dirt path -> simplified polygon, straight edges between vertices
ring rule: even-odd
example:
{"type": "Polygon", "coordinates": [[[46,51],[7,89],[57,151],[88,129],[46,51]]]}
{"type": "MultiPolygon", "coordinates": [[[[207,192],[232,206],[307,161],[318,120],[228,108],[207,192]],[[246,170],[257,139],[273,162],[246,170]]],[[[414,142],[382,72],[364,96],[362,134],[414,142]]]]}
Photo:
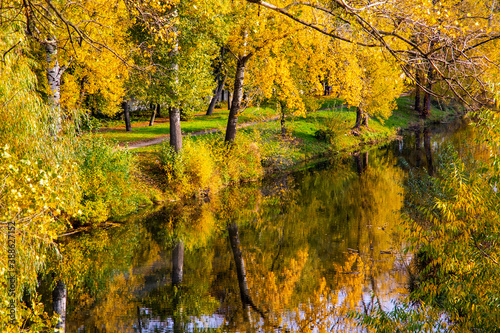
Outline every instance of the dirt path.
{"type": "MultiPolygon", "coordinates": [[[[143,141],[139,141],[131,143],[120,143],[120,145],[128,148],[129,149],[133,149],[151,146],[152,145],[156,145],[161,143],[165,140],[169,140],[169,135],[163,135],[152,139],[143,141]]],[[[241,124],[236,128],[243,128],[251,126],[260,123],[268,122],[273,121],[279,119],[279,116],[274,116],[261,121],[246,122],[241,124]]],[[[199,131],[187,133],[183,133],[183,136],[195,136],[221,132],[221,130],[214,128],[215,129],[210,129],[199,131]]]]}

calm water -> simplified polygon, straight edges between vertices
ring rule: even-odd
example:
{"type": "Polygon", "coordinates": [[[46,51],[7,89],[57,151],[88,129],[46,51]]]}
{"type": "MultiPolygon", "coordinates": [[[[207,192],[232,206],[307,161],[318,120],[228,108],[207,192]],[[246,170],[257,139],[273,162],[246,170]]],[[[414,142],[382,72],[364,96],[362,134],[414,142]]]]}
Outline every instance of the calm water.
{"type": "MultiPolygon", "coordinates": [[[[379,307],[391,309],[393,300],[407,293],[407,268],[412,255],[402,255],[402,249],[405,244],[399,211],[403,205],[403,184],[409,168],[419,168],[431,174],[435,167],[433,159],[443,145],[450,143],[462,148],[461,139],[467,133],[456,124],[432,131],[408,132],[402,140],[370,151],[319,163],[309,170],[268,179],[261,182],[227,189],[209,201],[189,204],[172,203],[155,211],[144,212],[129,219],[92,232],[66,239],[61,245],[64,261],[56,271],[66,279],[68,288],[66,332],[240,332],[271,331],[276,332],[314,330],[359,330],[348,315],[351,310],[368,313],[379,307]]],[[[45,292],[46,303],[50,303],[50,294],[45,292]]],[[[45,283],[50,282],[51,273],[46,276],[45,283]]]]}

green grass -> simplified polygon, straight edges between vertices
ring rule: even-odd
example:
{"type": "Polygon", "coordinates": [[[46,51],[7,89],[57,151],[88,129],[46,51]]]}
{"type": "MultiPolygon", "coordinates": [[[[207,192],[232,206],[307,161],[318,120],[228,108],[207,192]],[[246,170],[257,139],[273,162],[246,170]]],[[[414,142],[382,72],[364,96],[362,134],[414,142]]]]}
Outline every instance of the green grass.
{"type": "MultiPolygon", "coordinates": [[[[120,123],[121,129],[115,129],[102,131],[97,134],[100,136],[121,143],[130,143],[148,140],[161,136],[168,135],[170,130],[168,122],[157,123],[153,126],[146,126],[136,127],[132,121],[132,132],[126,132],[123,123],[120,123]]],[[[227,119],[230,112],[226,109],[219,109],[214,112],[212,116],[200,115],[194,117],[190,120],[181,122],[182,133],[190,133],[210,129],[224,129],[227,124],[227,119]]],[[[239,117],[239,123],[259,121],[272,116],[276,114],[274,110],[268,107],[263,108],[255,107],[249,107],[239,117]]]]}

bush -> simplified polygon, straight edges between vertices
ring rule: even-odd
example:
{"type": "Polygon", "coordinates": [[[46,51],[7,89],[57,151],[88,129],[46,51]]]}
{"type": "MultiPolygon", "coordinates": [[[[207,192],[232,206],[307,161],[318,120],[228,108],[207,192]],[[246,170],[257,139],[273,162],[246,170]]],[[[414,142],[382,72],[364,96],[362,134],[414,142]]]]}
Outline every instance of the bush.
{"type": "Polygon", "coordinates": [[[202,140],[195,141],[187,139],[183,141],[183,150],[177,154],[167,141],[160,147],[159,160],[168,180],[170,188],[180,196],[194,196],[202,194],[215,193],[225,184],[253,179],[262,175],[262,170],[259,146],[250,137],[240,134],[238,143],[227,144],[220,138],[213,139],[209,142],[202,140]]]}
{"type": "Polygon", "coordinates": [[[221,152],[219,155],[224,158],[219,163],[224,178],[223,179],[224,183],[228,183],[252,180],[260,177],[263,173],[261,162],[261,150],[258,138],[252,136],[244,133],[239,133],[238,141],[229,145],[224,143],[218,145],[221,152]]]}
{"type": "Polygon", "coordinates": [[[221,183],[216,174],[216,168],[212,151],[209,145],[203,141],[195,142],[188,140],[184,140],[183,145],[183,149],[177,154],[167,141],[162,144],[159,155],[161,165],[166,174],[169,183],[173,191],[184,196],[190,196],[199,194],[202,192],[216,192],[220,187],[221,183]]]}
{"type": "Polygon", "coordinates": [[[136,194],[136,190],[132,173],[135,167],[133,156],[129,151],[118,149],[109,144],[106,140],[90,135],[79,140],[79,145],[76,149],[76,154],[79,166],[79,173],[82,195],[82,209],[81,222],[86,223],[98,223],[106,221],[110,216],[115,215],[115,216],[127,214],[135,210],[142,199],[136,194]]]}
{"type": "Polygon", "coordinates": [[[321,141],[329,143],[335,148],[337,147],[338,143],[338,138],[345,133],[346,129],[346,122],[339,113],[333,112],[330,118],[324,122],[324,123],[314,134],[315,138],[321,141]]]}

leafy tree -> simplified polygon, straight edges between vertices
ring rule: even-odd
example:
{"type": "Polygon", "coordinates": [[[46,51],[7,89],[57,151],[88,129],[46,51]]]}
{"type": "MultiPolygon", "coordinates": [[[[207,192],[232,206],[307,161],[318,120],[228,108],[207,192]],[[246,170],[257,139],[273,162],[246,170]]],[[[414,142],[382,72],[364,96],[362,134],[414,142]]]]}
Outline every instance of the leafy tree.
{"type": "Polygon", "coordinates": [[[166,104],[169,108],[170,126],[170,144],[177,151],[182,150],[181,119],[181,109],[186,115],[205,104],[205,97],[211,93],[211,81],[210,64],[216,55],[217,43],[224,37],[225,21],[221,21],[213,12],[222,5],[218,2],[180,2],[176,1],[166,2],[160,5],[154,1],[129,1],[129,7],[136,20],[135,26],[132,31],[132,36],[138,48],[138,52],[135,57],[136,61],[144,70],[135,72],[129,85],[130,89],[129,94],[145,101],[152,101],[162,104],[166,104]]]}
{"type": "MultiPolygon", "coordinates": [[[[124,45],[125,32],[128,25],[127,12],[124,5],[120,0],[113,3],[105,1],[79,1],[67,3],[62,1],[55,1],[37,2],[29,1],[11,1],[8,6],[2,9],[2,16],[4,20],[10,20],[9,15],[22,14],[17,16],[28,38],[34,41],[45,52],[46,66],[46,84],[51,105],[59,114],[61,106],[68,111],[82,105],[86,94],[92,94],[98,96],[101,101],[99,107],[105,107],[104,111],[112,114],[117,111],[117,105],[123,94],[123,78],[127,76],[124,64],[126,60],[124,45]],[[67,80],[62,80],[65,72],[69,73],[67,80]],[[61,86],[65,87],[61,95],[61,86]]],[[[56,133],[61,130],[62,113],[53,119],[56,133]]],[[[37,60],[42,62],[41,58],[37,60]]]]}
{"type": "Polygon", "coordinates": [[[439,2],[423,0],[410,5],[404,1],[393,2],[345,1],[341,0],[321,1],[312,3],[300,2],[283,2],[278,1],[274,4],[260,0],[246,0],[262,7],[267,8],[335,39],[372,47],[379,46],[385,49],[396,59],[408,77],[414,78],[412,69],[416,67],[422,70],[421,63],[426,66],[427,83],[418,80],[422,89],[430,95],[435,93],[431,90],[435,80],[442,80],[445,93],[452,93],[469,107],[492,104],[498,97],[498,87],[490,84],[491,77],[487,72],[496,70],[497,66],[490,66],[492,59],[498,60],[494,48],[498,40],[497,27],[499,23],[495,2],[484,2],[462,1],[458,4],[453,1],[443,1],[439,2]],[[319,15],[308,19],[300,16],[303,11],[311,11],[319,15]],[[415,43],[415,36],[421,38],[420,44],[415,43]]]}

